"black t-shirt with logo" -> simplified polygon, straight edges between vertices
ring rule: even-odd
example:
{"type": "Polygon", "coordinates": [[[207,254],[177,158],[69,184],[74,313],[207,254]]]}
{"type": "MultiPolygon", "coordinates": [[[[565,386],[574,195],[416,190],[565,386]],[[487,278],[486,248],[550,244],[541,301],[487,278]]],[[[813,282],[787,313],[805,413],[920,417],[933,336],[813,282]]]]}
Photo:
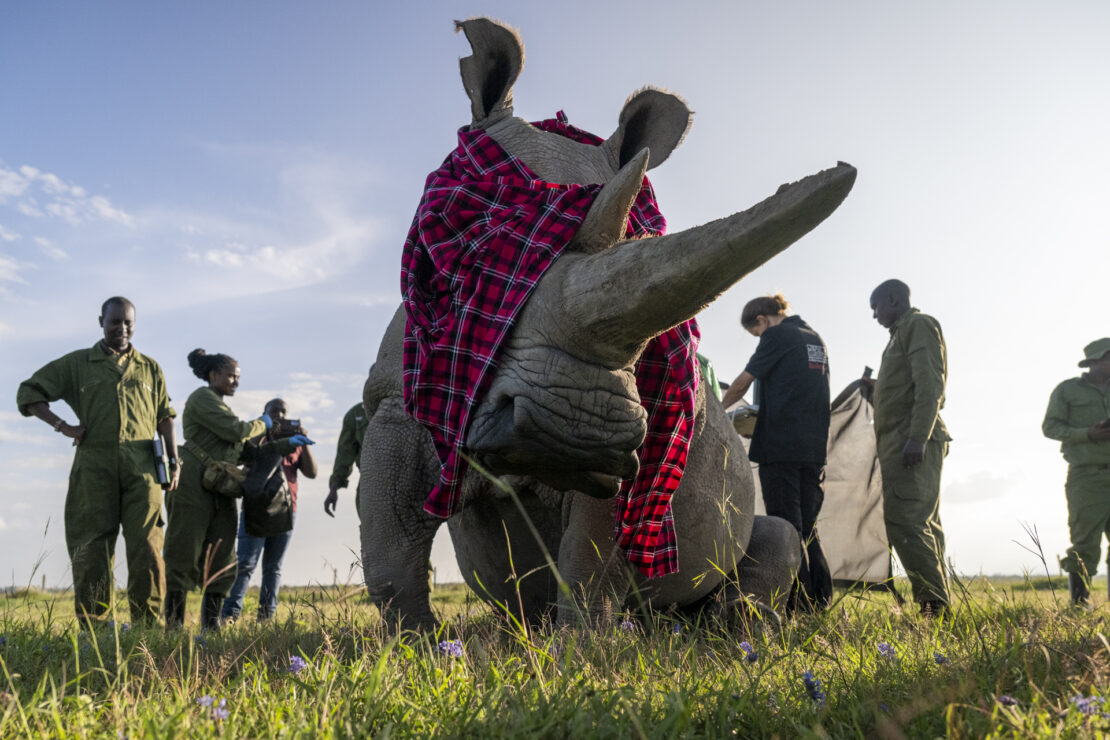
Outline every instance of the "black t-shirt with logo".
{"type": "Polygon", "coordinates": [[[758,463],[781,463],[785,462],[823,464],[826,460],[830,412],[829,372],[826,347],[820,336],[798,316],[789,316],[778,325],[769,328],[761,334],[757,349],[744,370],[757,379],[757,394],[754,401],[760,406],[749,452],[751,460],[758,463]]]}

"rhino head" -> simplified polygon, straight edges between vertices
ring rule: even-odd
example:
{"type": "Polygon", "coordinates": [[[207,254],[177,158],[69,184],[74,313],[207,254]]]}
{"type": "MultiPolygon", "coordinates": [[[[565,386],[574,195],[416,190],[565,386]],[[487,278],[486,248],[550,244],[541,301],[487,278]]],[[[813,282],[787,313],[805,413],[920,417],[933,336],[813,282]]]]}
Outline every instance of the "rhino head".
{"type": "Polygon", "coordinates": [[[633,94],[621,109],[616,130],[597,147],[541,130],[513,116],[512,87],[523,66],[523,47],[516,32],[485,18],[456,22],[471,44],[473,55],[460,60],[462,79],[472,107],[472,127],[480,128],[544,180],[557,183],[604,184],[568,249],[550,267],[522,310],[501,353],[496,376],[472,417],[465,443],[471,456],[498,475],[528,474],[560,490],[576,490],[597,497],[615,496],[622,480],[637,475],[637,452],[646,435],[646,415],[637,391],[634,367],[648,340],[691,318],[745,275],[810,231],[836,209],[854,184],[855,169],[845,163],[779,189],[775,195],[752,208],[708,224],[666,236],[624,240],[628,216],[647,169],[663,163],[683,139],[692,119],[688,106],[676,95],[648,88],[633,94]]]}

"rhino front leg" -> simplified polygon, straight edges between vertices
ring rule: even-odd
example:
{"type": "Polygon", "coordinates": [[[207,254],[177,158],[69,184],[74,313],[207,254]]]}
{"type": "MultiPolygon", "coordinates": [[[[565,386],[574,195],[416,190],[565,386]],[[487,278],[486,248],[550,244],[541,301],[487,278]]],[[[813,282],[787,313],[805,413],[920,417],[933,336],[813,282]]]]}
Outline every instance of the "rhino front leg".
{"type": "Polygon", "coordinates": [[[787,603],[793,582],[801,565],[801,547],[799,535],[790,523],[783,519],[773,516],[755,516],[750,542],[743,558],[737,568],[736,576],[741,590],[759,602],[774,609],[782,608],[787,603]]]}
{"type": "Polygon", "coordinates": [[[360,466],[361,541],[364,576],[370,598],[379,607],[383,618],[408,629],[434,629],[439,625],[431,610],[428,567],[434,536],[442,521],[425,513],[422,504],[439,476],[431,439],[426,430],[404,413],[400,399],[387,399],[381,404],[367,428],[360,466]]]}
{"type": "Polygon", "coordinates": [[[594,627],[624,605],[633,579],[632,569],[615,541],[613,523],[615,519],[615,499],[599,499],[575,492],[568,492],[564,498],[563,511],[564,533],[559,549],[558,565],[561,576],[570,588],[571,598],[560,591],[558,602],[558,622],[560,626],[586,623],[594,627]]]}

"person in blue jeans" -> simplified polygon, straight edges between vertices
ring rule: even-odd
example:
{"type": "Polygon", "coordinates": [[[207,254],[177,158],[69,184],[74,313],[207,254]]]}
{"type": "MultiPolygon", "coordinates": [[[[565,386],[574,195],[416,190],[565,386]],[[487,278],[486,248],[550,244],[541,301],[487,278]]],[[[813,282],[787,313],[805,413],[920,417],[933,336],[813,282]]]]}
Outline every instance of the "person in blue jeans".
{"type": "MultiPolygon", "coordinates": [[[[262,577],[257,618],[260,622],[273,617],[277,607],[282,561],[292,534],[292,530],[281,534],[268,537],[253,537],[246,532],[244,515],[240,513],[237,550],[238,564],[237,577],[224,603],[221,616],[225,622],[234,622],[241,614],[245,594],[260,558],[262,562],[262,577]]],[[[308,445],[303,445],[283,458],[283,471],[291,493],[295,522],[298,480],[299,473],[312,480],[316,477],[318,470],[317,464],[308,445]]],[[[266,404],[265,411],[275,423],[268,434],[280,436],[289,432],[305,435],[304,429],[298,426],[293,430],[287,422],[287,408],[284,399],[274,398],[266,404]]]]}

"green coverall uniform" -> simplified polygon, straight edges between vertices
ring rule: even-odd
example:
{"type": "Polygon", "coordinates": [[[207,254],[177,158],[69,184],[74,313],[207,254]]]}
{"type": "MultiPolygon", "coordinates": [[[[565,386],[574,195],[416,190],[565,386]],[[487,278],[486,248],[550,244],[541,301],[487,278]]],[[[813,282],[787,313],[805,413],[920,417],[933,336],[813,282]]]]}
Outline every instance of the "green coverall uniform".
{"type": "MultiPolygon", "coordinates": [[[[349,484],[349,478],[354,467],[359,464],[362,446],[369,420],[361,401],[350,408],[344,417],[338,441],[336,455],[333,465],[333,471],[329,483],[337,488],[346,488],[349,484]]],[[[361,516],[359,493],[356,488],[355,499],[356,512],[361,516]]]]}
{"type": "Polygon", "coordinates": [[[1071,546],[1061,562],[1062,570],[1089,578],[1096,573],[1103,532],[1110,538],[1110,441],[1091,441],[1088,437],[1088,428],[1110,416],[1110,384],[1099,388],[1084,376],[1060,382],[1051,395],[1042,426],[1044,436],[1061,442],[1061,452],[1069,465],[1065,489],[1068,508],[1071,546]]]}
{"type": "MultiPolygon", "coordinates": [[[[166,576],[168,591],[185,592],[202,585],[206,593],[225,598],[236,578],[235,544],[238,528],[236,499],[206,490],[202,485],[203,464],[187,447],[182,445],[180,458],[182,466],[179,487],[167,496],[168,521],[165,542],[166,576]]],[[[215,460],[238,463],[243,459],[244,444],[248,439],[266,433],[263,420],[241,421],[214,391],[206,386],[194,391],[186,401],[182,418],[184,439],[196,444],[215,460]]]]}
{"type": "Polygon", "coordinates": [[[174,416],[161,367],[153,360],[132,348],[117,359],[100,341],[90,349],[75,351],[45,365],[17,388],[17,404],[21,415],[30,416],[29,405],[64,400],[73,410],[87,434],[75,452],[65,504],[65,537],[73,575],[76,614],[96,616],[104,614],[111,595],[116,541],[122,527],[128,565],[128,596],[133,623],[157,622],[166,576],[161,551],[163,542],[162,489],[157,481],[153,445],[158,423],[174,416]]]}
{"type": "Polygon", "coordinates": [[[916,602],[950,602],[945,565],[945,539],[939,515],[940,480],[943,462],[951,438],[938,413],[944,404],[947,375],[946,347],[939,322],[911,307],[890,327],[891,338],[884,352],[874,392],[874,426],[883,484],[884,516],[888,539],[905,568],[916,602]],[[916,466],[905,468],[902,457],[903,447],[909,438],[925,443],[924,460],[916,466]]]}

